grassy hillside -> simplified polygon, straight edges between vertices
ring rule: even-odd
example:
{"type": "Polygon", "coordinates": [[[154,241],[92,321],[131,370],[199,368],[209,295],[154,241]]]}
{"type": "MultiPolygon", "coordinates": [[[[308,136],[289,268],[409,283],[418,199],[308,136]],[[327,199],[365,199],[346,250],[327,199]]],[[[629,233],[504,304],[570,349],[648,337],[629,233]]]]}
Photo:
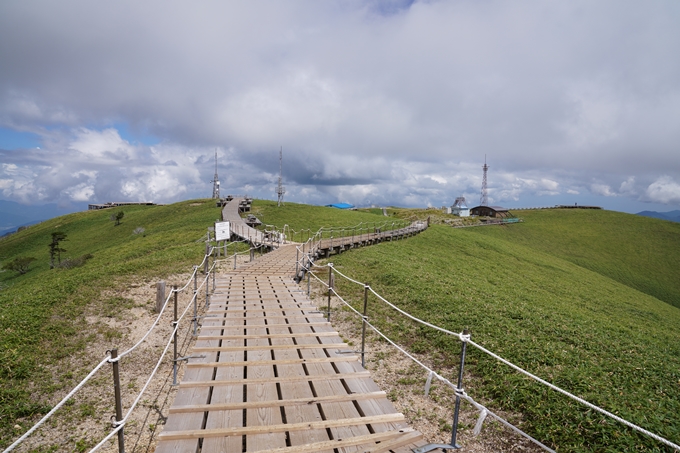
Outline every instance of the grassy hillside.
{"type": "MultiPolygon", "coordinates": [[[[468,327],[476,341],[526,369],[562,387],[674,441],[680,441],[680,310],[658,299],[551,251],[569,250],[560,240],[549,221],[543,230],[526,215],[526,224],[505,228],[454,229],[438,225],[410,240],[354,250],[331,259],[339,269],[362,281],[368,282],[379,292],[417,316],[456,332],[468,327]],[[527,244],[518,228],[531,230],[548,251],[527,244]]],[[[528,431],[562,451],[665,451],[657,442],[646,438],[520,376],[474,349],[469,349],[468,371],[479,378],[475,387],[465,389],[472,395],[493,407],[521,413],[528,431]]],[[[374,320],[391,335],[414,350],[434,355],[439,362],[455,363],[460,347],[458,342],[407,321],[372,301],[369,307],[374,320]]],[[[669,288],[659,288],[660,294],[672,294],[678,282],[666,277],[678,268],[666,269],[662,251],[677,247],[670,233],[645,228],[649,253],[644,262],[647,275],[662,275],[669,288]]],[[[579,221],[573,221],[572,212],[556,212],[552,220],[577,229],[561,237],[592,238],[602,234],[601,221],[590,219],[578,212],[579,221]]],[[[628,243],[637,241],[640,229],[635,220],[627,228],[626,221],[633,216],[589,211],[590,215],[615,223],[619,240],[628,243]]],[[[595,252],[632,270],[637,256],[629,256],[631,248],[600,244],[595,252]]],[[[353,291],[358,305],[362,298],[362,289],[342,284],[342,291],[353,291]]],[[[609,264],[603,260],[597,263],[605,270],[609,264]]]]}
{"type": "Polygon", "coordinates": [[[304,229],[310,229],[312,234],[323,227],[350,227],[355,226],[362,222],[372,224],[377,223],[390,222],[396,219],[383,216],[381,209],[374,212],[355,211],[319,206],[313,206],[286,202],[283,207],[277,207],[277,202],[264,200],[253,200],[252,213],[258,217],[264,224],[272,224],[281,228],[285,225],[296,231],[304,229]]]}
{"type": "MultiPolygon", "coordinates": [[[[467,326],[477,342],[552,382],[678,443],[680,436],[680,310],[658,299],[672,303],[677,292],[677,260],[670,251],[678,250],[678,232],[663,222],[603,211],[544,211],[521,213],[527,222],[518,226],[458,229],[438,225],[409,240],[358,249],[332,258],[338,268],[365,282],[415,315],[458,332],[467,326]]],[[[220,213],[211,201],[202,200],[165,206],[125,208],[123,223],[116,227],[109,219],[110,211],[77,213],[37,225],[0,242],[0,262],[27,255],[38,259],[24,277],[8,271],[0,274],[0,445],[8,445],[8,433],[16,418],[44,412],[47,408],[28,392],[32,381],[41,383],[31,391],[48,394],[60,386],[67,389],[80,374],[61,380],[48,376],[40,361],[48,364],[82,350],[91,337],[102,333],[83,330],[85,314],[96,304],[109,304],[101,294],[121,289],[131,280],[160,277],[186,269],[203,255],[204,243],[197,242],[220,213]],[[66,258],[91,253],[94,257],[78,268],[49,270],[48,244],[51,232],[64,231],[68,236],[66,258]],[[145,227],[145,234],[132,234],[136,227],[145,227]]],[[[665,451],[655,442],[633,433],[531,382],[471,348],[466,368],[477,378],[467,392],[494,408],[522,414],[525,426],[532,434],[564,451],[665,451]]],[[[380,212],[356,212],[288,203],[280,209],[271,201],[255,201],[253,209],[263,222],[299,229],[385,221],[380,212]]],[[[459,342],[416,326],[382,308],[373,298],[370,303],[370,317],[393,337],[414,350],[430,354],[440,363],[455,364],[459,350],[459,342]]],[[[353,292],[358,303],[362,292],[337,281],[342,291],[353,292]]],[[[403,211],[408,217],[419,213],[403,211]]]]}
{"type": "Polygon", "coordinates": [[[521,211],[521,217],[527,220],[524,224],[509,228],[480,228],[467,230],[467,234],[482,235],[507,240],[566,260],[657,298],[680,308],[680,228],[680,224],[611,211],[571,210],[549,210],[521,211]]]}
{"type": "MultiPolygon", "coordinates": [[[[80,375],[54,377],[47,374],[47,368],[58,360],[82,350],[93,337],[103,333],[87,331],[84,318],[89,311],[121,303],[113,297],[110,301],[102,299],[102,291],[115,291],[125,287],[130,280],[164,276],[177,272],[184,272],[202,258],[205,246],[200,240],[208,228],[221,214],[211,200],[196,200],[165,206],[122,207],[125,215],[118,227],[109,218],[113,210],[81,212],[53,219],[27,229],[0,241],[0,262],[5,263],[19,256],[31,256],[37,259],[24,276],[8,270],[0,274],[0,424],[0,447],[8,445],[10,430],[16,419],[50,410],[41,401],[40,396],[49,394],[60,387],[69,388],[80,375]],[[61,258],[74,258],[88,253],[94,256],[80,268],[50,270],[48,244],[54,231],[65,232],[69,239],[61,244],[67,250],[61,258]],[[132,234],[138,226],[146,230],[141,234],[132,234]]],[[[103,332],[110,335],[115,339],[115,332],[103,332]]]]}

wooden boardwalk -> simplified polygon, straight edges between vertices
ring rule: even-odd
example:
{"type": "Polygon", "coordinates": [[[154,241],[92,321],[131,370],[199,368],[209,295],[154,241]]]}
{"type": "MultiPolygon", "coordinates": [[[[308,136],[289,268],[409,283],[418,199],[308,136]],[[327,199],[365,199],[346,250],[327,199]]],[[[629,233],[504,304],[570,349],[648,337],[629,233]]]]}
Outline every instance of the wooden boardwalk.
{"type": "Polygon", "coordinates": [[[190,359],[155,452],[279,452],[328,452],[408,452],[424,444],[421,434],[409,428],[360,363],[359,358],[330,325],[293,280],[296,250],[294,245],[285,245],[242,268],[218,277],[217,287],[191,355],[201,357],[190,359]]]}

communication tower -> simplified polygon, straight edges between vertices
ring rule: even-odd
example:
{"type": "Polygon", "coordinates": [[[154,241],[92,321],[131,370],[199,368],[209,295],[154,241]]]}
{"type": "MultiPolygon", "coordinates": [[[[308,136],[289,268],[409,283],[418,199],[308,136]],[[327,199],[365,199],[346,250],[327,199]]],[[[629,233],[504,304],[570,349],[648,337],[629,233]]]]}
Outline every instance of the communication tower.
{"type": "Polygon", "coordinates": [[[487,189],[487,172],[489,167],[486,163],[486,154],[485,157],[485,162],[482,168],[483,168],[483,176],[481,193],[480,204],[482,206],[487,206],[488,204],[487,189]]]}
{"type": "Polygon", "coordinates": [[[214,178],[211,182],[213,183],[213,191],[212,198],[215,199],[219,199],[220,197],[219,191],[220,187],[220,184],[218,176],[217,165],[217,150],[215,150],[215,171],[214,178]]]}
{"type": "Polygon", "coordinates": [[[280,170],[279,174],[277,192],[278,198],[278,202],[277,206],[280,206],[284,205],[283,195],[285,194],[285,188],[283,187],[282,180],[282,148],[281,146],[279,159],[280,161],[280,170]]]}

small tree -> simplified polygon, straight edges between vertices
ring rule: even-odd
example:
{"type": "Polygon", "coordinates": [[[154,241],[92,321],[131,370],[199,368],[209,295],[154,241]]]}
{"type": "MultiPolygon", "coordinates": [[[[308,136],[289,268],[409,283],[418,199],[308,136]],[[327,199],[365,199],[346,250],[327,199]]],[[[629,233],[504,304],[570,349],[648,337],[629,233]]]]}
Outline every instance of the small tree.
{"type": "Polygon", "coordinates": [[[55,266],[55,257],[58,263],[61,263],[61,252],[66,252],[66,250],[60,247],[60,242],[67,240],[67,235],[62,232],[54,232],[50,235],[52,236],[52,241],[48,245],[50,252],[50,269],[53,269],[55,266]]]}
{"type": "Polygon", "coordinates": [[[27,273],[29,269],[30,263],[37,259],[33,257],[18,257],[13,260],[3,265],[3,269],[15,271],[22,275],[27,273]]]}
{"type": "Polygon", "coordinates": [[[122,220],[124,216],[124,212],[122,211],[120,211],[114,214],[111,214],[110,219],[110,220],[115,221],[115,226],[116,226],[120,225],[121,221],[122,220]]]}

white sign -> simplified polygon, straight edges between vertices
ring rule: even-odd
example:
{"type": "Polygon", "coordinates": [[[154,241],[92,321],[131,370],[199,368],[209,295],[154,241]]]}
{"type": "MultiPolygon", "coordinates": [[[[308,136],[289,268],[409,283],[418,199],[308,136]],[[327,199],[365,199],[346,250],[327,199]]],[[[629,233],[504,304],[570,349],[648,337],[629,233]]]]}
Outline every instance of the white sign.
{"type": "Polygon", "coordinates": [[[230,222],[226,221],[227,222],[215,222],[215,240],[218,241],[229,240],[231,236],[230,226],[230,222]]]}

